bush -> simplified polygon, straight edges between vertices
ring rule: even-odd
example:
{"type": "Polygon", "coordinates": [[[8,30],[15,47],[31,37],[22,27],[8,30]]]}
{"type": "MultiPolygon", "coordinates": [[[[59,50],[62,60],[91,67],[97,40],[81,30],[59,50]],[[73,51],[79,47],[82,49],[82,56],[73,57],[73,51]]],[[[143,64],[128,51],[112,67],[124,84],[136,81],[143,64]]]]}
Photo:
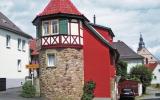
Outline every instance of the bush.
{"type": "Polygon", "coordinates": [[[34,86],[33,86],[31,81],[26,81],[24,85],[22,87],[22,92],[21,96],[23,97],[30,98],[34,97],[36,93],[36,90],[34,86]]]}
{"type": "Polygon", "coordinates": [[[83,95],[81,99],[82,100],[92,100],[94,97],[94,91],[96,84],[92,81],[88,81],[90,82],[86,82],[84,85],[83,90],[83,95]]]}

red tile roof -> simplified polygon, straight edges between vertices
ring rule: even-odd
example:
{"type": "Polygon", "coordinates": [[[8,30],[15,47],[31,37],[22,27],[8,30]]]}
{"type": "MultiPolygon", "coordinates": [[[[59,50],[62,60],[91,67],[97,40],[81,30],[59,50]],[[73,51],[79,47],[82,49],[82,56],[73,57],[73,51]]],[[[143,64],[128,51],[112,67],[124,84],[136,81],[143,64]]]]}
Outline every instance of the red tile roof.
{"type": "Polygon", "coordinates": [[[144,65],[152,71],[154,71],[155,67],[156,69],[157,63],[148,63],[150,64],[146,64],[144,65]]]}
{"type": "Polygon", "coordinates": [[[82,15],[73,4],[70,0],[51,0],[47,6],[43,11],[43,12],[38,15],[39,16],[49,15],[52,14],[56,14],[60,13],[67,14],[82,15]]]}
{"type": "Polygon", "coordinates": [[[31,55],[38,55],[39,53],[36,49],[36,41],[37,40],[33,39],[29,41],[29,43],[31,51],[31,55]]]}

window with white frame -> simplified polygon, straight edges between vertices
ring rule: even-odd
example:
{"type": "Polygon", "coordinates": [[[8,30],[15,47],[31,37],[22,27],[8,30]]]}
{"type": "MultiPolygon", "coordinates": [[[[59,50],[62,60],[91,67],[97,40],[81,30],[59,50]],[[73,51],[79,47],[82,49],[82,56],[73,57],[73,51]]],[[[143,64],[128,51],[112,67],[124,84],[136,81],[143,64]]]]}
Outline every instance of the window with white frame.
{"type": "Polygon", "coordinates": [[[56,55],[52,53],[48,53],[47,56],[47,63],[48,67],[54,67],[56,62],[55,56],[56,55]]]}
{"type": "Polygon", "coordinates": [[[22,40],[22,50],[25,51],[26,47],[26,41],[24,40],[22,40]]]}
{"type": "Polygon", "coordinates": [[[11,44],[11,39],[10,35],[7,35],[6,38],[6,47],[9,48],[10,48],[11,44]]]}
{"type": "Polygon", "coordinates": [[[21,72],[22,66],[21,65],[21,61],[22,60],[18,59],[17,64],[17,68],[18,72],[21,72]]]}
{"type": "Polygon", "coordinates": [[[57,20],[52,20],[52,34],[58,34],[59,32],[59,21],[57,20]]]}
{"type": "Polygon", "coordinates": [[[18,50],[21,50],[21,39],[18,39],[18,50]]]}
{"type": "Polygon", "coordinates": [[[46,21],[42,22],[43,26],[42,24],[43,30],[42,28],[43,34],[44,35],[48,35],[49,33],[49,21],[46,21]]]}

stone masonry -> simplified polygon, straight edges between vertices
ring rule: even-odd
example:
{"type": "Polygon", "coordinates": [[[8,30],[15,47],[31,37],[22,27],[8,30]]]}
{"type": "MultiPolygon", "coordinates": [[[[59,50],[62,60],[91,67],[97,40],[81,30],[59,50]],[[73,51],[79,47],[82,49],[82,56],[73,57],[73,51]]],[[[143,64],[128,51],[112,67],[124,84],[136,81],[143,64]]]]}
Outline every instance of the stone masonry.
{"type": "Polygon", "coordinates": [[[62,49],[53,49],[41,50],[40,53],[39,57],[40,63],[40,83],[41,95],[47,98],[45,99],[47,100],[80,100],[81,97],[83,92],[84,75],[83,62],[83,51],[82,49],[78,49],[64,48],[62,49]],[[56,62],[56,66],[52,67],[51,68],[47,67],[47,54],[49,53],[53,53],[55,54],[56,62]]]}

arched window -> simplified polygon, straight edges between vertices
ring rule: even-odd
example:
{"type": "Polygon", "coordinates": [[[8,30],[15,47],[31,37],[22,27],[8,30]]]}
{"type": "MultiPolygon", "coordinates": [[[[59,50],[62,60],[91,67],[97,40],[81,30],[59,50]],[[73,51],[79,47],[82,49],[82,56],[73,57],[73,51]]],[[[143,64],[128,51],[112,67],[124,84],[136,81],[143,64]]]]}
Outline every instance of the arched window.
{"type": "Polygon", "coordinates": [[[146,64],[148,64],[148,58],[146,58],[146,64]]]}

